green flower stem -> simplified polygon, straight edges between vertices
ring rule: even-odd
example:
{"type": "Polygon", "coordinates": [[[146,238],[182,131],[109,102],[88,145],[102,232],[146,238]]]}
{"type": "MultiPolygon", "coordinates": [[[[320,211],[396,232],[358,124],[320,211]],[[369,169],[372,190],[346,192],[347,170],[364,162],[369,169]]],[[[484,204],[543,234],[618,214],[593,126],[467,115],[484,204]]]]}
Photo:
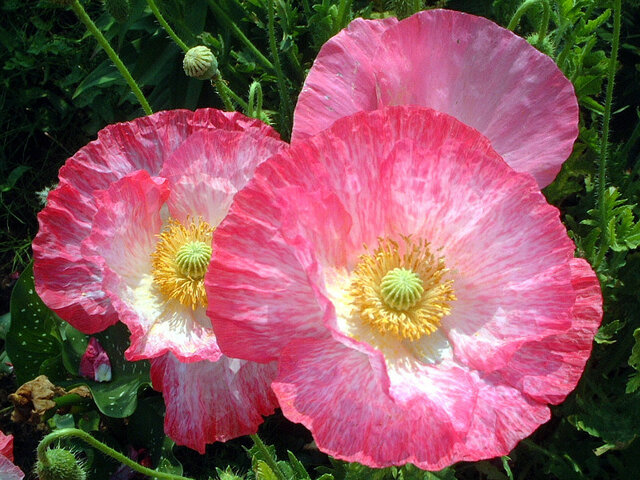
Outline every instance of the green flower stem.
{"type": "Polygon", "coordinates": [[[126,81],[142,107],[146,115],[152,114],[153,112],[148,102],[127,68],[101,32],[88,15],[78,0],[75,0],[70,6],[79,19],[96,39],[99,44],[113,62],[126,81]]]}
{"type": "Polygon", "coordinates": [[[256,433],[250,436],[256,446],[261,453],[264,460],[279,480],[287,480],[281,470],[276,463],[268,450],[266,446],[262,441],[256,433]]]}
{"type": "Polygon", "coordinates": [[[75,437],[79,438],[98,450],[137,472],[150,477],[169,480],[193,480],[189,478],[164,472],[160,472],[155,470],[144,467],[117,451],[107,446],[82,430],[74,428],[65,428],[53,432],[44,437],[37,448],[37,457],[40,462],[45,465],[49,466],[49,459],[47,458],[46,451],[49,445],[64,438],[75,437]]]}
{"type": "Polygon", "coordinates": [[[276,73],[279,92],[281,99],[281,114],[282,120],[281,125],[282,129],[290,136],[291,126],[292,107],[287,89],[285,77],[282,70],[275,37],[274,18],[274,9],[273,0],[267,0],[268,18],[268,29],[269,43],[274,63],[276,73]]]}
{"type": "Polygon", "coordinates": [[[507,28],[512,31],[517,27],[521,18],[529,9],[529,8],[535,4],[541,4],[543,8],[543,13],[538,32],[538,37],[536,46],[540,47],[544,38],[546,37],[551,11],[548,0],[525,0],[515,12],[507,28]]]}
{"type": "Polygon", "coordinates": [[[165,19],[160,11],[157,6],[154,0],[147,0],[147,3],[161,25],[169,35],[181,49],[186,52],[190,49],[177,35],[165,19]]]}
{"type": "Polygon", "coordinates": [[[274,66],[255,46],[244,34],[231,18],[226,13],[223,9],[218,6],[215,0],[209,0],[209,5],[220,22],[224,22],[236,36],[256,57],[263,66],[271,71],[275,71],[274,66]]]}
{"type": "Polygon", "coordinates": [[[603,120],[602,125],[602,136],[600,146],[600,158],[598,174],[598,190],[597,207],[600,213],[600,219],[602,223],[600,226],[603,237],[602,245],[594,266],[596,268],[600,265],[603,259],[610,241],[608,231],[605,200],[607,164],[609,153],[609,137],[610,121],[612,113],[612,108],[613,92],[619,45],[621,25],[621,0],[614,0],[613,4],[614,16],[614,22],[611,54],[609,63],[603,120]]]}
{"type": "Polygon", "coordinates": [[[224,82],[224,80],[218,75],[212,82],[215,86],[218,93],[222,101],[224,106],[227,111],[234,111],[234,108],[227,91],[228,88],[224,82]]]}

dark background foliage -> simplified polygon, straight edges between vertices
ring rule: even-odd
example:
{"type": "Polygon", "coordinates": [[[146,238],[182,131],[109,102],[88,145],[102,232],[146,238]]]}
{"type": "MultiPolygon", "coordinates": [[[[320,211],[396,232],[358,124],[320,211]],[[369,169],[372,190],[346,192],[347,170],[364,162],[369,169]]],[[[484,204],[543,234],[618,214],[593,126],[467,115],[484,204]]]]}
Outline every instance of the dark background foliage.
{"type": "MultiPolygon", "coordinates": [[[[605,297],[605,318],[594,345],[594,351],[578,389],[561,405],[553,408],[553,419],[503,459],[458,465],[433,475],[410,467],[378,470],[331,461],[311,447],[309,432],[277,415],[267,419],[260,433],[278,458],[289,460],[278,465],[293,478],[305,478],[286,450],[292,450],[313,479],[327,474],[337,479],[591,479],[640,479],[640,340],[640,276],[638,208],[640,156],[640,1],[622,1],[622,28],[615,82],[608,174],[603,209],[597,209],[598,167],[602,159],[602,126],[613,29],[612,2],[601,0],[551,0],[552,13],[546,49],[573,83],[581,106],[580,136],[559,177],[544,193],[558,207],[581,256],[587,258],[598,272],[605,297]]],[[[42,207],[43,191],[55,184],[59,167],[105,125],[144,114],[123,78],[72,12],[42,0],[5,0],[0,6],[0,287],[0,338],[5,341],[0,358],[0,418],[0,428],[15,433],[17,461],[27,472],[33,460],[31,453],[42,431],[10,422],[6,396],[25,380],[44,372],[56,383],[65,387],[87,382],[77,377],[78,356],[88,339],[49,313],[43,314],[28,307],[39,300],[30,296],[30,243],[37,230],[36,214],[42,207]],[[34,347],[37,335],[46,340],[46,348],[34,347]],[[10,306],[10,293],[20,278],[10,306]]],[[[506,27],[521,0],[457,0],[441,1],[275,0],[277,46],[285,76],[284,97],[279,90],[275,72],[233,31],[236,25],[269,62],[274,62],[267,42],[267,0],[163,0],[156,3],[187,45],[207,44],[216,55],[223,80],[246,102],[251,83],[258,80],[264,93],[264,115],[286,139],[290,134],[291,112],[306,73],[322,44],[357,16],[373,18],[397,13],[403,17],[421,8],[439,6],[483,15],[506,27]]],[[[248,438],[210,446],[205,457],[174,445],[162,432],[163,401],[150,387],[145,363],[132,368],[117,360],[113,370],[119,381],[110,386],[91,385],[93,400],[66,399],[60,409],[52,409],[41,425],[45,430],[77,426],[124,451],[133,449],[165,468],[200,478],[235,478],[230,472],[246,472],[247,478],[269,478],[269,458],[255,449],[247,456],[248,438]],[[123,403],[111,404],[106,400],[109,388],[123,389],[123,403]]],[[[182,72],[182,52],[159,26],[144,0],[132,0],[129,14],[119,22],[106,12],[101,1],[83,1],[87,10],[139,82],[154,111],[174,108],[223,107],[215,88],[207,82],[190,79],[182,72]]],[[[108,479],[118,468],[88,447],[77,443],[90,465],[93,479],[108,479]]],[[[515,32],[525,36],[536,34],[542,11],[536,5],[525,14],[515,32]]],[[[127,331],[108,331],[114,359],[126,348],[127,331]]]]}

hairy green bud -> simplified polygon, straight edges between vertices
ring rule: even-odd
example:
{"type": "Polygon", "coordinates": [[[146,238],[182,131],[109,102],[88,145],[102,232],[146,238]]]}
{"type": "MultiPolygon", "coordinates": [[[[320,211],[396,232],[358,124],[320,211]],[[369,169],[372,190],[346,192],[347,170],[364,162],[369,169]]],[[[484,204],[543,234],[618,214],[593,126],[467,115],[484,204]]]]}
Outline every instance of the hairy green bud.
{"type": "Polygon", "coordinates": [[[216,58],[208,47],[204,46],[197,46],[190,49],[185,55],[183,62],[183,69],[188,76],[202,80],[210,79],[218,74],[218,66],[216,58]]]}
{"type": "Polygon", "coordinates": [[[78,462],[74,454],[66,449],[58,448],[54,448],[46,451],[45,453],[47,461],[46,463],[39,460],[36,464],[36,473],[40,480],[86,480],[86,473],[82,464],[78,462]]]}
{"type": "Polygon", "coordinates": [[[130,14],[131,8],[129,0],[103,0],[105,9],[117,22],[123,23],[127,20],[130,14]]]}

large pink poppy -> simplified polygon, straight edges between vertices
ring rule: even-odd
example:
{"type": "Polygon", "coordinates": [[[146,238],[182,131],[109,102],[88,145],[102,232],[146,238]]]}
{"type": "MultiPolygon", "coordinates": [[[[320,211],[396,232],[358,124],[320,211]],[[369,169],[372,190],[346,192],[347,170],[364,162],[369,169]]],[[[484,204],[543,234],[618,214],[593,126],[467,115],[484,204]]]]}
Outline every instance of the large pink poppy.
{"type": "Polygon", "coordinates": [[[272,412],[276,404],[268,383],[275,373],[275,365],[251,365],[222,356],[207,317],[203,276],[209,262],[212,232],[225,215],[235,193],[248,181],[257,165],[285,146],[275,131],[261,122],[239,114],[207,109],[192,112],[183,110],[163,112],[127,123],[109,126],[98,133],[98,139],[78,151],[60,170],[60,186],[50,193],[46,208],[39,214],[40,230],[33,243],[35,288],[46,304],[67,321],[85,333],[96,333],[120,320],[131,330],[131,344],[125,355],[130,360],[151,359],[153,386],[163,391],[167,406],[166,431],[178,442],[204,452],[205,444],[255,431],[263,416],[272,412]]]}
{"type": "Polygon", "coordinates": [[[480,131],[490,140],[494,149],[517,171],[532,173],[541,188],[551,183],[569,155],[578,132],[578,107],[572,84],[559,70],[552,59],[537,50],[520,37],[484,18],[449,10],[427,10],[399,22],[395,19],[371,20],[357,19],[323,46],[308,75],[296,106],[292,138],[294,142],[325,129],[339,118],[363,110],[373,110],[383,106],[409,104],[426,106],[451,115],[480,131]]]}
{"type": "Polygon", "coordinates": [[[497,154],[486,137],[448,115],[421,107],[389,107],[344,118],[314,137],[302,141],[258,167],[254,177],[240,193],[216,232],[212,262],[204,280],[211,303],[207,308],[223,353],[263,363],[279,359],[279,372],[273,386],[285,416],[307,426],[320,449],[338,458],[377,467],[410,463],[432,471],[462,460],[473,461],[505,454],[551,416],[548,404],[559,404],[577,384],[590,353],[593,338],[602,317],[601,294],[597,278],[586,260],[573,258],[574,247],[554,208],[548,204],[530,175],[515,172],[497,154]]]}
{"type": "Polygon", "coordinates": [[[22,480],[25,476],[23,472],[13,463],[14,459],[13,448],[13,435],[6,435],[0,430],[0,478],[3,480],[22,480]]]}

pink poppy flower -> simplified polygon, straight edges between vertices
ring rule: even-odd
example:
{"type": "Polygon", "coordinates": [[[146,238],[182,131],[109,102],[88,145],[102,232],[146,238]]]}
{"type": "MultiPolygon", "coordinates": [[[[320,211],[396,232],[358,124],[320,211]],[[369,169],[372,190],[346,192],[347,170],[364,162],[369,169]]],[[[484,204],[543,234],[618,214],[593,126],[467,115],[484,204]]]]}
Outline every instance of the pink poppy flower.
{"type": "Polygon", "coordinates": [[[373,20],[356,19],[323,46],[308,75],[296,106],[292,141],[303,139],[328,127],[337,119],[362,110],[373,110],[384,106],[410,104],[424,106],[449,114],[480,131],[490,140],[494,149],[517,171],[531,173],[542,188],[552,182],[570,153],[578,132],[578,107],[572,84],[559,70],[552,59],[541,53],[523,39],[487,19],[455,11],[441,10],[427,10],[399,22],[395,19],[373,20]]]}
{"type": "Polygon", "coordinates": [[[24,473],[13,463],[14,459],[13,450],[13,435],[6,435],[0,430],[0,478],[3,480],[22,480],[24,477],[24,473]]]}
{"type": "Polygon", "coordinates": [[[314,137],[299,142],[259,167],[215,233],[213,259],[204,281],[211,301],[208,308],[221,349],[228,355],[265,363],[279,358],[279,373],[272,385],[285,416],[308,427],[320,449],[338,458],[377,467],[410,463],[435,471],[460,460],[473,461],[505,454],[551,416],[548,404],[559,404],[576,385],[591,351],[591,345],[602,315],[601,294],[597,278],[585,260],[573,258],[574,246],[560,220],[557,209],[548,204],[531,176],[513,171],[498,155],[484,136],[448,115],[421,107],[391,107],[346,117],[314,137]]]}
{"type": "Polygon", "coordinates": [[[78,151],[60,170],[60,185],[49,194],[47,206],[39,215],[40,229],[33,243],[35,288],[46,304],[67,321],[84,333],[96,333],[121,320],[131,330],[131,344],[126,354],[128,360],[151,359],[153,387],[163,391],[167,408],[165,431],[178,442],[204,452],[205,444],[255,431],[263,416],[272,412],[276,404],[268,383],[275,373],[275,365],[252,365],[222,357],[205,311],[207,300],[202,280],[210,258],[212,233],[225,214],[234,195],[248,181],[257,165],[285,146],[275,131],[261,122],[239,114],[206,109],[193,112],[183,110],[162,112],[127,123],[108,126],[98,134],[98,139],[78,151]]]}

